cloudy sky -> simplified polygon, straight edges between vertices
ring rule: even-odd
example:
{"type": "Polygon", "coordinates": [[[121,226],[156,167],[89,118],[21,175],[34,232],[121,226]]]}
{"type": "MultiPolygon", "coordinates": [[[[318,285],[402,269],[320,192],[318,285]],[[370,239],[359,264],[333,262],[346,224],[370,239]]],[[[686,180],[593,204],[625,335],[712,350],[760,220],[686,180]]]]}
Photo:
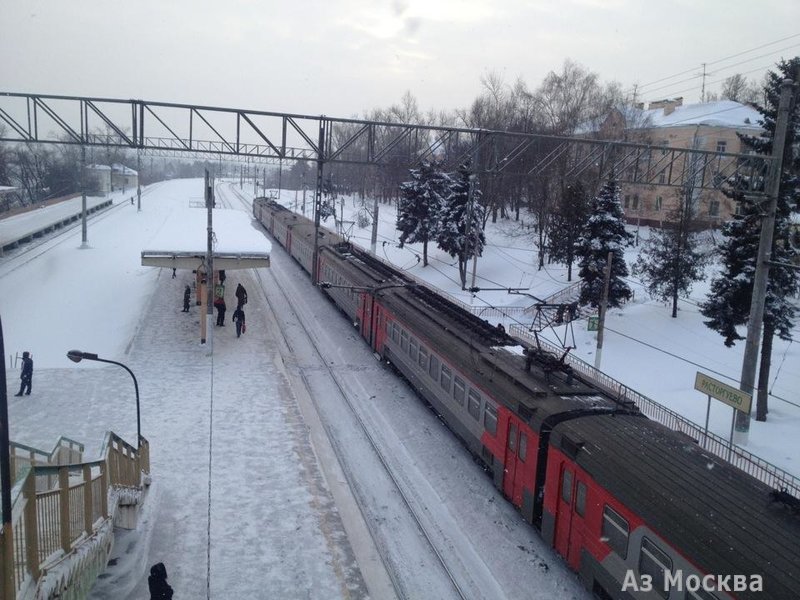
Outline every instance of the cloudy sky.
{"type": "Polygon", "coordinates": [[[0,91],[142,99],[305,114],[349,117],[398,102],[407,89],[416,97],[422,110],[467,107],[479,92],[481,77],[493,71],[510,83],[520,77],[533,89],[550,70],[558,70],[568,57],[600,75],[602,81],[618,80],[626,90],[638,83],[646,100],[682,95],[690,102],[699,100],[702,64],[707,62],[707,87],[717,91],[722,79],[737,72],[758,79],[778,58],[800,55],[800,2],[793,0],[234,0],[0,0],[0,91]]]}

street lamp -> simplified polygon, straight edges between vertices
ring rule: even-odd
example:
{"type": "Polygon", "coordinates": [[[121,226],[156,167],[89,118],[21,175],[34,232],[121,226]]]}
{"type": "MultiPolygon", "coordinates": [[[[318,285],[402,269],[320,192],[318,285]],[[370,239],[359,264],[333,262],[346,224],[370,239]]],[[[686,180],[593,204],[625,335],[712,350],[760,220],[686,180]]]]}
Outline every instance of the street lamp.
{"type": "Polygon", "coordinates": [[[71,350],[67,352],[67,357],[72,361],[77,363],[84,359],[112,364],[122,367],[130,374],[133,379],[135,388],[136,402],[137,428],[137,449],[141,444],[140,406],[138,384],[137,380],[133,372],[125,365],[119,362],[111,360],[99,358],[97,354],[90,353],[77,350],[71,350]]]}

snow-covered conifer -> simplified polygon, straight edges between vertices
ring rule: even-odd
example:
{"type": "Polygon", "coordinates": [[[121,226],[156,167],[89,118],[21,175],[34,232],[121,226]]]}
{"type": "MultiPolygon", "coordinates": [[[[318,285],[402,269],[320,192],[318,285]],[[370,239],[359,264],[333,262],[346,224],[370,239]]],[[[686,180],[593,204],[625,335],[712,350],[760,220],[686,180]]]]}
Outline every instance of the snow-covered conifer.
{"type": "Polygon", "coordinates": [[[410,170],[411,180],[401,184],[397,210],[397,222],[396,227],[400,232],[399,240],[401,248],[405,243],[414,243],[421,242],[423,246],[423,267],[428,265],[427,250],[428,242],[433,239],[439,212],[449,192],[449,177],[443,172],[438,164],[425,162],[419,168],[410,170]]]}
{"type": "Polygon", "coordinates": [[[630,288],[624,280],[628,275],[628,269],[624,259],[624,248],[632,244],[633,236],[625,230],[623,213],[619,199],[619,187],[612,177],[591,201],[591,213],[576,244],[575,253],[579,260],[579,276],[582,282],[579,304],[599,307],[602,300],[604,285],[604,271],[606,267],[609,252],[612,252],[612,264],[607,307],[618,307],[632,296],[630,288]]]}

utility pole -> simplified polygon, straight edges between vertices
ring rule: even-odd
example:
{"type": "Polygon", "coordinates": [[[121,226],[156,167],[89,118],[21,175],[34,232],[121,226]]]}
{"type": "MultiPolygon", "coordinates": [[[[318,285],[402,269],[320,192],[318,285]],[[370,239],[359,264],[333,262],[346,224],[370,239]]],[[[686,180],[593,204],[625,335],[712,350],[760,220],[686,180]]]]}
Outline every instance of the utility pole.
{"type": "MultiPolygon", "coordinates": [[[[317,168],[316,188],[314,198],[314,221],[315,227],[312,263],[312,282],[315,286],[319,281],[318,266],[319,230],[320,226],[323,177],[325,134],[325,121],[324,117],[320,119],[319,130],[317,168]]],[[[304,188],[304,201],[303,212],[305,215],[305,185],[304,188]]]]}
{"type": "Polygon", "coordinates": [[[604,270],[604,288],[601,303],[599,309],[599,317],[596,352],[595,359],[595,369],[600,369],[604,332],[604,325],[607,309],[610,285],[611,272],[612,268],[613,252],[609,250],[606,266],[604,270]]]}
{"type": "Polygon", "coordinates": [[[81,147],[81,169],[80,178],[82,198],[82,211],[81,215],[82,225],[82,242],[80,248],[88,248],[87,217],[86,177],[86,149],[83,144],[81,147]]]}
{"type": "Polygon", "coordinates": [[[141,175],[141,168],[140,153],[137,149],[137,212],[141,212],[141,185],[140,181],[141,175]]]}
{"type": "Polygon", "coordinates": [[[207,234],[206,269],[206,292],[205,296],[206,300],[206,313],[205,317],[201,317],[201,343],[206,343],[206,331],[208,329],[208,324],[213,317],[214,270],[213,261],[213,208],[214,204],[213,193],[213,180],[209,175],[208,170],[205,170],[205,197],[207,212],[207,234]]]}
{"type": "MultiPolygon", "coordinates": [[[[769,263],[775,226],[775,216],[780,187],[786,138],[793,93],[794,82],[787,79],[782,82],[772,149],[772,161],[770,168],[767,191],[768,203],[762,223],[754,279],[753,288],[739,389],[753,396],[759,349],[761,338],[769,269],[769,263]]],[[[734,442],[741,445],[746,443],[749,436],[750,414],[736,410],[734,442]]]]}

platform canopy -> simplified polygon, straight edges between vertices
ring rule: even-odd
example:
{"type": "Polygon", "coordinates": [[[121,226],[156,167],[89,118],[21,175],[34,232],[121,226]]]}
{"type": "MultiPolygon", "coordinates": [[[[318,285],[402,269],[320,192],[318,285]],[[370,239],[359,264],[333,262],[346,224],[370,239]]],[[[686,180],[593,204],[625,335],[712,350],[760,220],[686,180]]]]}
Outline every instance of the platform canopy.
{"type": "MultiPolygon", "coordinates": [[[[141,265],[148,266],[195,270],[205,263],[207,247],[207,210],[202,208],[187,208],[174,212],[152,241],[152,248],[141,251],[141,265]]],[[[231,270],[270,267],[271,244],[249,215],[243,211],[220,209],[214,209],[212,213],[213,249],[214,270],[231,270]]]]}

